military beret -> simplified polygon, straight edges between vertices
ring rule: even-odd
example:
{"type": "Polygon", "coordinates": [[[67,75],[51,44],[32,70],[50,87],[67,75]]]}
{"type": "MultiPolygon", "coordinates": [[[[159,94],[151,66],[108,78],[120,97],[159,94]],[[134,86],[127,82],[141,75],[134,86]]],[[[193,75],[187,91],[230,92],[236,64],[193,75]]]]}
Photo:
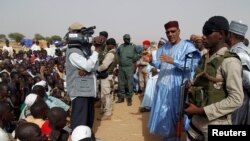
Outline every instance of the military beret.
{"type": "Polygon", "coordinates": [[[217,31],[222,30],[226,32],[227,33],[229,29],[229,23],[227,19],[225,17],[221,16],[214,16],[210,18],[209,17],[208,21],[206,21],[204,25],[202,30],[203,34],[204,35],[208,35],[212,33],[213,31],[217,31]]]}
{"type": "Polygon", "coordinates": [[[130,39],[130,35],[129,34],[125,34],[123,37],[123,39],[130,39]]]}
{"type": "Polygon", "coordinates": [[[114,38],[109,38],[106,42],[107,45],[116,45],[116,42],[114,38]]]}
{"type": "Polygon", "coordinates": [[[98,34],[107,38],[108,38],[108,32],[104,31],[102,31],[98,34]]]}

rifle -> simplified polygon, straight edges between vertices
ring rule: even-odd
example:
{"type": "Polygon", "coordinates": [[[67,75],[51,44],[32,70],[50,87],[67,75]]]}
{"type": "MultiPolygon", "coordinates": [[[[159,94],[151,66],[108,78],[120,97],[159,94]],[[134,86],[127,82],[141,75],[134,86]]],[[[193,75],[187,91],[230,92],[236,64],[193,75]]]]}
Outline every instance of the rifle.
{"type": "Polygon", "coordinates": [[[178,118],[176,126],[176,131],[177,141],[180,141],[182,132],[183,120],[185,104],[186,103],[188,102],[188,95],[186,94],[187,92],[186,85],[187,87],[189,80],[190,82],[192,69],[193,61],[193,54],[192,52],[185,55],[184,70],[183,68],[182,79],[180,89],[180,104],[178,112],[178,118]],[[188,75],[188,79],[184,82],[184,76],[187,66],[186,68],[187,60],[190,59],[191,59],[191,64],[190,64],[191,66],[189,70],[190,70],[188,75]]]}

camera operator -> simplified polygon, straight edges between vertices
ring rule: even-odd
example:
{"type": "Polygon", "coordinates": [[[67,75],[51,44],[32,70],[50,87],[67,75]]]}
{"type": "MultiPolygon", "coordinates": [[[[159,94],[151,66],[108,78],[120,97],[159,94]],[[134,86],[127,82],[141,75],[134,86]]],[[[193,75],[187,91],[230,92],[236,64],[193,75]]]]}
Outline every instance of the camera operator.
{"type": "Polygon", "coordinates": [[[95,67],[98,60],[98,55],[101,49],[97,46],[94,51],[91,52],[91,47],[92,43],[85,37],[89,37],[93,34],[93,30],[91,33],[85,33],[81,31],[86,28],[82,24],[78,23],[74,23],[68,28],[69,32],[67,36],[67,41],[68,47],[66,51],[66,75],[67,91],[71,99],[71,109],[72,107],[71,116],[71,129],[73,129],[80,125],[84,125],[88,126],[92,128],[94,120],[94,99],[96,96],[96,84],[95,67]]]}

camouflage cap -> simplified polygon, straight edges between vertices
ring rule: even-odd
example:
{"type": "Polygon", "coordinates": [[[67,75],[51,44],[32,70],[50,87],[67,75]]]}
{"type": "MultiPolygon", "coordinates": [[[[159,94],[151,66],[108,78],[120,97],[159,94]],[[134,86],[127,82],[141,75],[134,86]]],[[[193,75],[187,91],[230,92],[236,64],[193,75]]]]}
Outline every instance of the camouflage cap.
{"type": "Polygon", "coordinates": [[[130,39],[131,38],[129,34],[125,34],[123,37],[123,39],[130,39]]]}
{"type": "Polygon", "coordinates": [[[69,26],[68,30],[70,31],[77,30],[81,30],[84,26],[78,22],[75,22],[69,26]]]}

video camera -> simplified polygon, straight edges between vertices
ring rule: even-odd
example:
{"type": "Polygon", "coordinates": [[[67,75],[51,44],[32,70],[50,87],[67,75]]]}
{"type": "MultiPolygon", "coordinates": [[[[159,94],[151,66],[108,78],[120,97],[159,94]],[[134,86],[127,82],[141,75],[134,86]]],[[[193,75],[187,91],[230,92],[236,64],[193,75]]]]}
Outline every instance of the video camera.
{"type": "Polygon", "coordinates": [[[96,27],[94,26],[93,26],[86,28],[87,27],[82,28],[82,29],[71,32],[69,32],[65,35],[66,45],[67,43],[69,48],[74,47],[91,47],[92,35],[94,34],[94,30],[96,27]]]}

